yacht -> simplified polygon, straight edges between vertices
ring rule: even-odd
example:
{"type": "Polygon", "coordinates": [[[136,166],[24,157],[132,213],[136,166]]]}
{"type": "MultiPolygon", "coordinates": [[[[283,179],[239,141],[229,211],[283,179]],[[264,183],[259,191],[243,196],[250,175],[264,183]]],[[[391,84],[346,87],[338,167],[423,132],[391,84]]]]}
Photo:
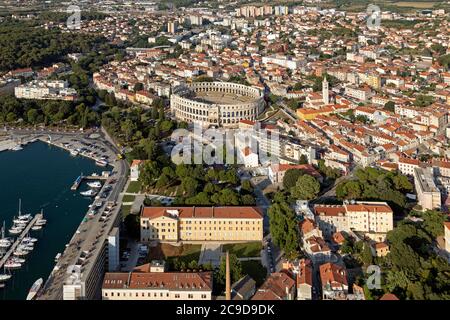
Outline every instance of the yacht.
{"type": "Polygon", "coordinates": [[[22,258],[14,257],[12,257],[11,260],[15,262],[20,263],[22,264],[26,262],[26,260],[22,258]]]}
{"type": "Polygon", "coordinates": [[[30,230],[37,231],[42,229],[42,226],[40,225],[36,225],[30,228],[32,229],[30,230]]]}
{"type": "Polygon", "coordinates": [[[5,237],[5,222],[3,222],[3,225],[1,231],[0,246],[0,250],[1,248],[5,249],[9,248],[12,245],[13,241],[12,243],[11,239],[5,237]]]}
{"type": "Polygon", "coordinates": [[[13,260],[9,260],[5,263],[4,268],[6,269],[13,270],[20,269],[22,266],[22,264],[14,261],[13,260]]]}
{"type": "Polygon", "coordinates": [[[102,167],[106,167],[108,164],[108,162],[104,160],[100,160],[100,159],[96,161],[95,164],[102,167]]]}
{"type": "Polygon", "coordinates": [[[92,182],[88,182],[87,185],[92,188],[101,188],[102,186],[101,182],[99,181],[96,181],[92,182]]]}
{"type": "Polygon", "coordinates": [[[83,192],[81,192],[79,193],[83,196],[94,197],[97,193],[97,192],[91,189],[88,190],[83,192]]]}
{"type": "Polygon", "coordinates": [[[31,237],[27,236],[28,237],[24,237],[23,240],[23,241],[28,242],[34,243],[38,241],[38,239],[36,238],[31,237]]]}
{"type": "Polygon", "coordinates": [[[10,149],[13,151],[19,151],[24,149],[22,148],[21,144],[19,144],[14,147],[10,149]]]}
{"type": "Polygon", "coordinates": [[[39,279],[35,281],[30,289],[28,294],[26,300],[33,300],[38,292],[41,288],[44,282],[42,278],[39,278],[39,279]]]}
{"type": "Polygon", "coordinates": [[[0,240],[0,249],[5,249],[9,248],[12,244],[12,243],[9,239],[5,238],[1,239],[0,240]]]}
{"type": "Polygon", "coordinates": [[[22,257],[28,255],[29,253],[29,251],[23,250],[21,250],[17,249],[17,250],[13,252],[13,255],[18,257],[22,257]]]}
{"type": "Polygon", "coordinates": [[[47,220],[45,219],[40,219],[36,221],[35,225],[38,226],[42,226],[46,224],[47,222],[47,220]]]}
{"type": "Polygon", "coordinates": [[[22,234],[23,228],[15,226],[13,227],[8,230],[11,235],[19,235],[21,232],[22,234]]]}
{"type": "Polygon", "coordinates": [[[0,282],[8,280],[13,276],[9,274],[0,274],[0,282]]]}

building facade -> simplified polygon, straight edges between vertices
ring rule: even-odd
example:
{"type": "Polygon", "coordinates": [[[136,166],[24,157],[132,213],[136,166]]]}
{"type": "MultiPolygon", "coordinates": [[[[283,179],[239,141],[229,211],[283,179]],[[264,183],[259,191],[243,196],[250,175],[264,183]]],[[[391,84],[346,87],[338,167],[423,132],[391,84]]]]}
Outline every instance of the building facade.
{"type": "Polygon", "coordinates": [[[316,205],[314,209],[316,221],[325,236],[330,237],[336,232],[344,231],[349,232],[353,231],[362,232],[367,236],[376,241],[384,241],[387,232],[393,229],[393,212],[389,205],[385,202],[364,202],[359,202],[345,203],[341,206],[335,205],[316,205]]]}
{"type": "Polygon", "coordinates": [[[147,243],[153,241],[166,241],[170,242],[187,241],[262,241],[263,237],[263,215],[260,209],[256,207],[143,207],[141,211],[140,225],[141,235],[141,242],[147,243]]]}
{"type": "Polygon", "coordinates": [[[212,290],[212,272],[132,272],[128,273],[106,273],[104,279],[102,289],[102,300],[211,300],[212,290]]]}

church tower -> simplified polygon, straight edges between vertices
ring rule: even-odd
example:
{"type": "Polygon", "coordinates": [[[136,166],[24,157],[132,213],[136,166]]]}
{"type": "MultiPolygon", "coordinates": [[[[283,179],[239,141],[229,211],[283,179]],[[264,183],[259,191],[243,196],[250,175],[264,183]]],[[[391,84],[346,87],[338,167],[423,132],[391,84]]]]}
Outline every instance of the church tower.
{"type": "Polygon", "coordinates": [[[329,100],[329,84],[325,76],[323,81],[322,84],[322,94],[323,102],[326,106],[327,105],[330,103],[329,100]]]}

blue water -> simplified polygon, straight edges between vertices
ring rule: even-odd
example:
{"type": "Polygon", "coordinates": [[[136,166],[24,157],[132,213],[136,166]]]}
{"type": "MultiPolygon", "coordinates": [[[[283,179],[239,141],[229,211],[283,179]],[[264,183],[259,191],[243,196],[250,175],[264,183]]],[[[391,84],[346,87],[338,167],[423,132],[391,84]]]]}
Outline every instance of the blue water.
{"type": "MultiPolygon", "coordinates": [[[[71,238],[84,216],[92,200],[81,196],[76,192],[70,190],[71,185],[81,172],[85,174],[100,173],[105,169],[95,165],[94,161],[81,157],[72,157],[68,152],[54,146],[48,145],[42,142],[36,142],[27,146],[21,151],[8,151],[0,153],[0,224],[5,220],[7,229],[11,226],[13,217],[17,215],[19,198],[22,198],[22,213],[37,213],[43,208],[47,224],[42,231],[34,231],[31,235],[40,238],[33,252],[27,256],[27,261],[21,270],[12,271],[13,277],[6,283],[6,287],[0,290],[0,299],[25,299],[29,289],[35,280],[41,277],[46,280],[55,264],[54,259],[58,252],[63,252],[66,244],[71,238]]],[[[78,191],[88,189],[83,184],[78,191]]],[[[5,270],[0,270],[1,274],[5,270]]]]}

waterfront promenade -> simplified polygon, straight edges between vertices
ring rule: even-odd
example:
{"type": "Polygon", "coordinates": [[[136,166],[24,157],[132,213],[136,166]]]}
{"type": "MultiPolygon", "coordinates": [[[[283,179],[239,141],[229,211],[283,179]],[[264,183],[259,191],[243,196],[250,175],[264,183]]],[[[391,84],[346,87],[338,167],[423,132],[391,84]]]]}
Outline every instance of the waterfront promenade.
{"type": "MultiPolygon", "coordinates": [[[[124,160],[116,160],[109,164],[114,167],[112,175],[105,181],[105,185],[110,185],[113,187],[103,205],[93,217],[89,217],[87,214],[72,237],[47,280],[37,300],[63,300],[63,288],[64,284],[72,280],[70,272],[72,266],[79,265],[81,260],[83,270],[81,277],[88,277],[93,269],[97,264],[97,260],[103,252],[104,245],[111,230],[115,225],[120,215],[121,199],[120,194],[124,187],[127,180],[129,167],[128,163],[124,160]],[[117,203],[114,207],[106,220],[100,218],[106,207],[110,202],[117,203]],[[115,179],[115,183],[110,182],[115,179]]],[[[96,141],[102,144],[108,149],[108,153],[116,155],[119,151],[104,131],[96,141]]],[[[65,141],[72,134],[63,134],[65,141]]],[[[101,281],[103,274],[95,274],[101,281]]],[[[86,279],[78,279],[81,281],[86,281],[86,279]]]]}

